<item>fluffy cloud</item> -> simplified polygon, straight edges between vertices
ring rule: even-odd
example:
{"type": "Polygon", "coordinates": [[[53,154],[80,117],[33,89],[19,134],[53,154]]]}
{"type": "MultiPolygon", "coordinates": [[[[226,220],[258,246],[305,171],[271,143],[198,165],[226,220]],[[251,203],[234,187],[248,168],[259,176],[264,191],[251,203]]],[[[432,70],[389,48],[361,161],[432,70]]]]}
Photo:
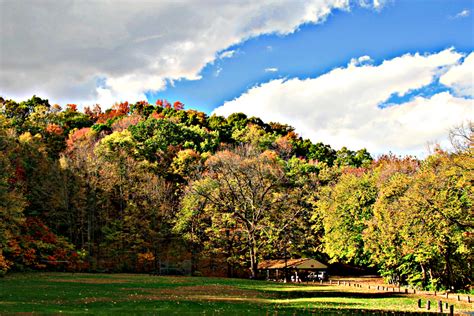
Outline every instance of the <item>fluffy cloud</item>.
{"type": "Polygon", "coordinates": [[[356,59],[356,58],[351,59],[351,60],[350,64],[355,65],[360,65],[367,62],[371,62],[373,60],[369,57],[371,56],[364,55],[356,59]]]}
{"type": "Polygon", "coordinates": [[[463,10],[454,16],[454,18],[464,18],[469,16],[470,15],[470,11],[466,9],[463,10]]]}
{"type": "Polygon", "coordinates": [[[384,6],[387,1],[388,0],[359,0],[359,4],[364,7],[372,7],[376,9],[380,9],[384,6]]]}
{"type": "Polygon", "coordinates": [[[420,154],[429,141],[443,141],[449,128],[465,119],[474,118],[472,100],[456,97],[447,92],[439,93],[430,97],[418,97],[406,103],[379,107],[393,95],[402,96],[428,85],[460,61],[463,56],[452,49],[448,49],[431,55],[409,54],[385,61],[379,65],[362,64],[350,62],[347,67],[335,69],[319,77],[302,80],[296,78],[288,80],[274,80],[253,88],[234,100],[225,103],[213,112],[223,116],[235,112],[243,112],[249,115],[258,116],[267,121],[275,121],[286,122],[296,127],[303,137],[328,143],[337,148],[347,146],[355,149],[365,147],[373,153],[382,153],[391,150],[398,153],[409,154],[420,154]]]}
{"type": "MultiPolygon", "coordinates": [[[[126,99],[133,101],[145,98],[144,93],[149,90],[163,89],[168,81],[183,79],[194,80],[199,79],[199,72],[208,63],[219,57],[218,53],[233,45],[251,37],[273,32],[284,34],[294,32],[302,23],[318,23],[324,21],[333,9],[349,10],[351,0],[273,1],[150,1],[106,1],[50,0],[40,1],[29,0],[25,1],[1,1],[0,6],[2,13],[0,32],[2,44],[0,48],[0,94],[5,97],[24,98],[34,93],[49,97],[55,102],[107,102],[126,99]]],[[[220,57],[231,57],[231,51],[224,51],[220,57]]]]}
{"type": "Polygon", "coordinates": [[[445,74],[440,77],[440,82],[445,85],[453,89],[457,95],[463,96],[474,97],[474,53],[470,53],[464,60],[461,64],[451,67],[445,74]]]}

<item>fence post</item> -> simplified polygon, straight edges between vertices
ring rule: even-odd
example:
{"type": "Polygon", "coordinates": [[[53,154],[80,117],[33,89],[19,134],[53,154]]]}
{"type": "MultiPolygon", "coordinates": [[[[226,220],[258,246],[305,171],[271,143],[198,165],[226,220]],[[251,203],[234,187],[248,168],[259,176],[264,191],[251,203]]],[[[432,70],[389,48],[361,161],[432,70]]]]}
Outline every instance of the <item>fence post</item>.
{"type": "Polygon", "coordinates": [[[471,301],[470,300],[470,296],[467,296],[467,302],[470,303],[471,301]]]}
{"type": "Polygon", "coordinates": [[[418,299],[418,308],[421,308],[422,303],[421,299],[418,299]]]}
{"type": "Polygon", "coordinates": [[[443,313],[443,307],[442,302],[440,299],[438,302],[438,311],[439,313],[443,313]]]}
{"type": "Polygon", "coordinates": [[[460,295],[457,295],[457,301],[460,301],[460,295]]]}
{"type": "Polygon", "coordinates": [[[430,310],[431,306],[431,304],[429,300],[426,302],[426,309],[429,310],[430,310]]]}
{"type": "Polygon", "coordinates": [[[450,305],[449,308],[449,315],[452,316],[454,315],[454,305],[450,305]]]}

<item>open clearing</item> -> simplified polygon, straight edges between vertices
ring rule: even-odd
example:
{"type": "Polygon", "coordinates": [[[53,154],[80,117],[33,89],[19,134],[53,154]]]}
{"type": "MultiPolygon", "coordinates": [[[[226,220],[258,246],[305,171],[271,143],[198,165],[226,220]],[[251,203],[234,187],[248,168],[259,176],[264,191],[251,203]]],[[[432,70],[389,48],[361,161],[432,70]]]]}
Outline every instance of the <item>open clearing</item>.
{"type": "MultiPolygon", "coordinates": [[[[116,313],[129,314],[183,314],[226,315],[248,314],[259,315],[345,315],[393,315],[395,310],[399,316],[413,312],[427,312],[417,308],[417,299],[422,298],[424,307],[427,299],[431,300],[432,312],[436,311],[438,297],[436,298],[425,295],[408,295],[347,286],[309,284],[287,284],[236,279],[192,277],[162,277],[143,275],[119,274],[26,273],[28,274],[11,274],[0,280],[0,313],[63,313],[112,314],[116,313]]],[[[448,304],[454,304],[456,312],[473,312],[472,304],[450,300],[448,304]]]]}

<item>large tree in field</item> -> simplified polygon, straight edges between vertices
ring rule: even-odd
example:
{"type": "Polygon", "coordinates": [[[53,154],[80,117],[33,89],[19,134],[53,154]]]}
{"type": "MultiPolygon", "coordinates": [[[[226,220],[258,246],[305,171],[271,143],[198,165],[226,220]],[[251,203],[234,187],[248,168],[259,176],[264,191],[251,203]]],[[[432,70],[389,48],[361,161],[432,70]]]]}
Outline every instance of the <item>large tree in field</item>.
{"type": "Polygon", "coordinates": [[[206,163],[207,170],[202,178],[192,183],[187,190],[184,200],[182,214],[185,218],[181,219],[181,226],[185,226],[183,221],[196,228],[196,217],[206,218],[214,232],[221,232],[222,239],[232,238],[229,234],[239,234],[239,238],[233,239],[243,241],[241,247],[247,252],[251,276],[256,277],[258,259],[262,248],[279,240],[284,231],[289,229],[306,210],[307,205],[303,202],[307,196],[309,181],[296,186],[297,181],[288,175],[283,165],[275,153],[268,151],[261,153],[250,147],[244,147],[234,151],[222,151],[209,158],[206,163]]]}
{"type": "Polygon", "coordinates": [[[359,265],[365,265],[369,263],[370,254],[364,251],[364,247],[363,232],[366,228],[368,220],[372,218],[373,214],[372,208],[377,196],[377,192],[373,175],[369,172],[365,172],[357,169],[348,169],[339,179],[337,183],[332,186],[327,186],[322,188],[319,193],[319,199],[316,204],[316,209],[314,217],[320,219],[324,228],[324,235],[322,239],[325,251],[334,261],[338,260],[359,265]]]}
{"type": "Polygon", "coordinates": [[[372,262],[377,264],[383,276],[419,287],[440,288],[461,288],[472,283],[473,242],[472,233],[474,226],[472,215],[473,192],[472,185],[474,160],[471,151],[452,154],[439,152],[429,157],[417,167],[418,163],[410,159],[386,161],[378,170],[379,186],[378,197],[373,209],[373,216],[368,223],[368,227],[363,234],[365,247],[371,254],[372,262]]]}
{"type": "Polygon", "coordinates": [[[416,238],[406,238],[406,246],[415,256],[416,261],[424,265],[423,274],[428,273],[431,284],[436,287],[440,286],[460,288],[472,283],[473,261],[472,233],[474,229],[473,211],[474,191],[473,187],[474,169],[474,158],[472,150],[464,152],[452,154],[441,152],[428,158],[415,176],[413,185],[407,191],[402,201],[406,208],[411,210],[412,214],[410,225],[407,229],[408,236],[416,236],[416,238]]]}

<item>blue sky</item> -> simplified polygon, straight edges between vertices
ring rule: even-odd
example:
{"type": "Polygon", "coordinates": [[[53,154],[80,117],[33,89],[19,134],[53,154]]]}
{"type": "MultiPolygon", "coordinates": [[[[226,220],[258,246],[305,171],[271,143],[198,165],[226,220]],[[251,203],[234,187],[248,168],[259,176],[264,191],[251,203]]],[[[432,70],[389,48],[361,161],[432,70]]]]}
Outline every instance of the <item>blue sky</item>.
{"type": "MultiPolygon", "coordinates": [[[[424,1],[418,0],[389,2],[381,9],[369,9],[354,5],[349,12],[336,9],[322,24],[304,24],[294,33],[284,36],[275,34],[259,36],[228,48],[223,51],[236,51],[232,58],[219,59],[205,67],[201,72],[202,79],[193,81],[187,80],[179,80],[165,90],[147,94],[150,103],[159,98],[181,101],[190,107],[211,113],[214,108],[237,97],[253,86],[277,78],[305,78],[318,76],[334,68],[346,65],[352,58],[366,55],[370,56],[375,64],[408,53],[430,53],[453,47],[458,51],[468,53],[473,50],[474,26],[472,16],[464,17],[455,16],[466,9],[472,12],[473,2],[438,0],[424,1]],[[276,72],[265,72],[269,68],[277,68],[276,72]]],[[[450,88],[434,84],[414,94],[430,95],[450,88]]],[[[403,97],[394,97],[386,102],[397,103],[406,101],[414,95],[410,94],[403,97]]]]}
{"type": "Polygon", "coordinates": [[[427,143],[448,146],[447,136],[450,128],[474,119],[474,37],[473,0],[355,0],[201,1],[191,0],[171,1],[123,0],[116,2],[69,0],[0,1],[0,96],[23,101],[34,94],[60,104],[75,103],[82,107],[99,103],[104,110],[116,102],[164,99],[183,102],[186,107],[225,116],[235,112],[261,117],[265,121],[276,121],[293,125],[300,136],[338,148],[345,146],[355,150],[364,147],[376,155],[390,151],[400,154],[427,155],[427,143]]]}

